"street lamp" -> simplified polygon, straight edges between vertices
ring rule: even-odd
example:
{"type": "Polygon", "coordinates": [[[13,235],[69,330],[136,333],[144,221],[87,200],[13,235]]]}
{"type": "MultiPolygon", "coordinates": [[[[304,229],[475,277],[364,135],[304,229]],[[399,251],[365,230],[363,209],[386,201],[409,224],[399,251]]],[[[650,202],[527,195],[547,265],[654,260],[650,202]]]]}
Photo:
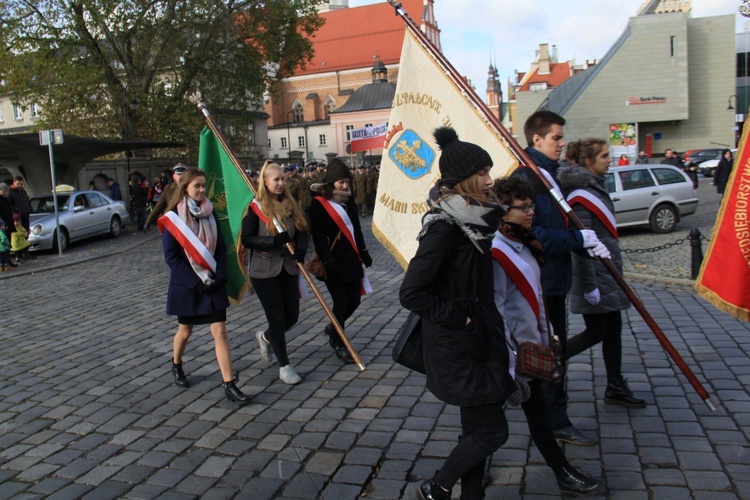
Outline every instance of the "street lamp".
{"type": "Polygon", "coordinates": [[[737,103],[737,95],[730,95],[728,99],[728,104],[727,111],[732,111],[735,109],[732,105],[731,101],[734,96],[735,100],[735,106],[737,103]]]}
{"type": "Polygon", "coordinates": [[[295,122],[295,115],[293,110],[291,110],[287,112],[287,128],[288,142],[287,144],[288,148],[288,152],[289,166],[291,166],[291,151],[290,128],[290,121],[294,120],[295,122]],[[291,119],[290,117],[291,114],[291,119]]]}

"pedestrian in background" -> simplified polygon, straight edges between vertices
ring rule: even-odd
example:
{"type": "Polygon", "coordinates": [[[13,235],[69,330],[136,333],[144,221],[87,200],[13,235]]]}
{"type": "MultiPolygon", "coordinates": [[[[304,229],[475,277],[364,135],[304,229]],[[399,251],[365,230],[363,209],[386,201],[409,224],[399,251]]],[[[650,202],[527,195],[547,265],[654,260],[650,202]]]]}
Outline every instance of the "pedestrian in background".
{"type": "MultiPolygon", "coordinates": [[[[530,168],[522,167],[515,170],[512,175],[523,175],[530,181],[534,189],[534,203],[535,207],[532,230],[545,251],[545,265],[542,270],[542,281],[550,322],[561,343],[562,351],[566,352],[567,330],[567,314],[566,299],[572,283],[572,269],[571,252],[586,248],[596,252],[607,251],[592,230],[577,230],[569,224],[566,217],[544,184],[530,168]]],[[[550,111],[537,111],[528,118],[523,127],[528,146],[525,150],[553,187],[559,190],[557,173],[564,143],[564,118],[550,111]]],[[[547,398],[551,421],[558,441],[576,445],[591,446],[598,441],[572,424],[567,413],[567,395],[564,382],[560,384],[546,384],[547,398]]]]}
{"type": "MultiPolygon", "coordinates": [[[[519,176],[495,180],[492,190],[506,213],[492,243],[495,304],[504,321],[506,342],[515,349],[524,342],[549,347],[549,338],[554,335],[547,318],[541,280],[541,268],[544,264],[544,251],[531,230],[534,211],[532,186],[527,180],[519,176]]],[[[528,399],[520,403],[525,415],[531,437],[549,467],[553,470],[561,493],[582,496],[597,494],[603,489],[602,481],[594,478],[569,463],[562,448],[557,443],[551,424],[542,381],[516,372],[516,354],[512,349],[509,353],[509,370],[519,386],[526,384],[529,388],[528,399]]]]}
{"type": "Polygon", "coordinates": [[[644,151],[640,151],[640,152],[636,159],[636,164],[647,164],[650,162],[649,161],[648,157],[644,151]]]}
{"type": "Polygon", "coordinates": [[[304,262],[308,238],[308,226],[296,202],[285,189],[286,178],[279,165],[271,163],[265,165],[260,172],[260,181],[255,198],[251,203],[242,222],[241,240],[244,247],[251,252],[247,273],[265,313],[269,328],[264,332],[257,332],[256,337],[259,344],[261,358],[269,362],[274,354],[279,363],[279,377],[285,384],[299,384],[301,379],[289,361],[285,333],[296,324],[299,316],[299,271],[295,262],[304,262]],[[293,255],[285,248],[285,244],[293,241],[295,251],[293,255]],[[274,221],[281,225],[282,231],[278,231],[274,221]]]}
{"type": "Polygon", "coordinates": [[[723,194],[726,188],[733,164],[733,158],[730,150],[727,149],[722,152],[721,158],[715,170],[713,183],[718,194],[723,194]]]}
{"type": "MultiPolygon", "coordinates": [[[[367,251],[362,232],[357,208],[350,189],[351,175],[348,167],[338,159],[332,159],[328,165],[324,175],[324,182],[313,184],[311,188],[315,194],[310,206],[309,215],[312,239],[315,250],[325,268],[325,282],[333,303],[332,311],[341,328],[345,328],[345,322],[356,310],[360,303],[362,293],[370,287],[361,265],[372,266],[372,259],[367,251]]],[[[333,324],[329,323],[325,328],[325,332],[336,355],[346,363],[354,363],[354,360],[335,330],[333,324]]]]}
{"type": "Polygon", "coordinates": [[[10,242],[11,235],[15,228],[8,225],[13,219],[13,207],[10,202],[9,195],[10,187],[5,183],[0,181],[0,219],[7,221],[5,233],[10,242]]]}
{"type": "MultiPolygon", "coordinates": [[[[24,179],[21,175],[15,177],[10,188],[9,196],[9,200],[15,212],[19,212],[21,224],[28,232],[30,229],[30,220],[31,206],[29,197],[24,187],[24,179]]],[[[7,225],[13,222],[6,221],[7,225]]]]}
{"type": "Polygon", "coordinates": [[[136,220],[137,230],[141,232],[144,228],[146,223],[146,213],[147,209],[149,192],[147,180],[142,177],[137,177],[134,182],[132,188],[132,196],[133,204],[136,214],[136,220]]]}
{"type": "MultiPolygon", "coordinates": [[[[571,312],[583,315],[585,330],[568,340],[566,356],[570,358],[601,342],[603,357],[607,375],[607,384],[604,396],[605,403],[637,408],[645,408],[645,400],[635,397],[621,373],[622,355],[621,337],[622,325],[621,311],[630,308],[631,302],[601,261],[582,254],[573,254],[573,284],[570,301],[571,312]]],[[[574,212],[585,226],[595,231],[598,238],[607,247],[608,255],[600,255],[600,259],[610,259],[619,273],[623,272],[622,259],[614,213],[614,205],[605,186],[605,176],[611,163],[608,147],[603,139],[589,138],[572,142],[568,147],[566,156],[575,164],[560,171],[558,175],[561,185],[574,212]]]]}
{"type": "Polygon", "coordinates": [[[143,228],[143,232],[146,233],[153,224],[167,211],[167,207],[172,203],[173,199],[179,191],[178,187],[181,175],[189,167],[182,163],[177,163],[171,168],[172,174],[173,182],[164,185],[161,196],[149,215],[143,228]]]}
{"type": "Polygon", "coordinates": [[[628,157],[624,154],[622,154],[619,159],[617,165],[620,166],[626,166],[630,164],[628,157]]]}
{"type": "Polygon", "coordinates": [[[14,271],[16,266],[12,264],[10,255],[11,247],[10,241],[6,235],[7,225],[4,219],[0,218],[0,271],[14,271]]]}
{"type": "Polygon", "coordinates": [[[205,173],[197,169],[186,169],[182,175],[177,192],[168,206],[166,214],[159,219],[159,225],[166,229],[163,233],[163,246],[165,259],[170,269],[170,276],[167,297],[167,314],[177,316],[178,328],[173,340],[172,376],[179,387],[189,387],[189,382],[183,370],[183,355],[195,326],[209,324],[214,343],[226,398],[241,404],[248,404],[251,398],[242,393],[233,380],[231,352],[226,329],[226,309],[230,306],[225,286],[227,282],[227,264],[226,245],[219,226],[218,217],[205,193],[206,181],[205,173]]]}
{"type": "Polygon", "coordinates": [[[427,387],[437,399],[447,404],[459,406],[462,436],[434,477],[422,483],[418,489],[422,499],[450,500],[452,487],[461,478],[462,498],[468,500],[484,498],[482,483],[486,460],[507,441],[508,425],[503,408],[506,398],[517,389],[508,371],[508,353],[504,338],[503,321],[494,304],[491,241],[500,224],[503,211],[488,195],[492,182],[489,172],[493,163],[488,153],[478,145],[460,141],[454,129],[442,127],[435,131],[435,138],[442,152],[439,162],[441,178],[431,192],[432,208],[423,219],[423,227],[418,236],[418,248],[407,269],[399,294],[402,306],[420,316],[427,387]]]}
{"type": "Polygon", "coordinates": [[[109,195],[112,200],[119,201],[123,200],[119,183],[112,178],[108,178],[106,183],[109,188],[109,195]]]}
{"type": "Polygon", "coordinates": [[[20,214],[14,212],[12,219],[15,230],[11,235],[11,249],[15,256],[17,263],[24,263],[30,246],[28,239],[29,232],[22,225],[20,219],[20,214]]]}

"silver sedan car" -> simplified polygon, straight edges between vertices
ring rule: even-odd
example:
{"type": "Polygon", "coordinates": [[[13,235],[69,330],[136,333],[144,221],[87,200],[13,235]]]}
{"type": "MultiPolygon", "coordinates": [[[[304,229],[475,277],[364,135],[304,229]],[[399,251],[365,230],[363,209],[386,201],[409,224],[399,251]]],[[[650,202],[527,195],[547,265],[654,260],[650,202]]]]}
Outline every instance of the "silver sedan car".
{"type": "Polygon", "coordinates": [[[671,165],[656,164],[621,167],[611,167],[606,176],[606,185],[615,208],[616,227],[648,226],[653,233],[668,233],[673,231],[680,218],[692,214],[696,211],[698,203],[692,181],[685,173],[671,165]]]}
{"type": "MultiPolygon", "coordinates": [[[[61,237],[60,245],[63,251],[71,242],[98,235],[119,236],[122,228],[131,221],[124,201],[114,201],[99,191],[76,191],[72,187],[64,186],[56,189],[61,237]]],[[[31,251],[53,249],[58,250],[54,209],[53,193],[31,196],[30,234],[28,239],[31,251]]]]}

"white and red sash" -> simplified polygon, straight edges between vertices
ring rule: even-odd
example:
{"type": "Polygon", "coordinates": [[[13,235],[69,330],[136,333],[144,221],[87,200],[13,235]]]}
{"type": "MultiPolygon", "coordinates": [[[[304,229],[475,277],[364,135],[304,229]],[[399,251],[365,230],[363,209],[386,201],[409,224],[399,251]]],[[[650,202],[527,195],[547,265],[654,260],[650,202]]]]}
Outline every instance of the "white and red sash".
{"type": "Polygon", "coordinates": [[[496,238],[492,244],[492,256],[502,267],[529,304],[535,315],[539,324],[540,318],[540,305],[539,298],[542,293],[540,281],[535,279],[536,275],[530,265],[521,258],[519,254],[506,243],[496,238]]]}
{"type": "MultiPolygon", "coordinates": [[[[351,246],[357,254],[361,264],[362,260],[354,236],[354,229],[350,218],[342,206],[337,203],[332,203],[321,196],[314,197],[319,201],[328,214],[340,229],[342,235],[344,235],[349,242],[351,246]]],[[[368,278],[363,268],[363,277],[361,285],[361,291],[362,295],[373,292],[368,278]]]]}
{"type": "Polygon", "coordinates": [[[614,216],[608,207],[596,196],[587,190],[583,189],[576,189],[568,195],[567,200],[570,205],[580,204],[594,214],[603,224],[616,240],[618,236],[616,226],[616,221],[614,216]]]}
{"type": "Polygon", "coordinates": [[[217,266],[216,260],[208,249],[200,240],[197,236],[174,211],[169,211],[157,220],[157,226],[162,233],[166,229],[178,242],[182,247],[188,256],[194,260],[199,266],[208,271],[215,273],[217,266]]]}
{"type": "MultiPolygon", "coordinates": [[[[251,210],[258,216],[259,220],[268,226],[270,220],[262,211],[262,205],[257,199],[253,199],[250,205],[251,210]]],[[[298,273],[298,298],[306,298],[309,294],[309,290],[305,281],[302,275],[302,273],[298,273]]]]}
{"type": "Polygon", "coordinates": [[[261,221],[267,225],[269,224],[269,218],[262,212],[262,208],[261,203],[256,200],[258,199],[253,199],[250,205],[250,207],[254,213],[258,216],[261,221]]]}
{"type": "MultiPolygon", "coordinates": [[[[559,199],[563,199],[562,193],[561,193],[557,182],[553,176],[545,169],[541,167],[537,167],[539,171],[547,180],[552,187],[555,194],[559,199]]],[[[563,209],[556,201],[554,203],[557,209],[559,210],[563,217],[564,224],[566,229],[568,228],[568,219],[567,215],[563,209]]],[[[554,200],[554,195],[550,194],[553,198],[554,200]]]]}

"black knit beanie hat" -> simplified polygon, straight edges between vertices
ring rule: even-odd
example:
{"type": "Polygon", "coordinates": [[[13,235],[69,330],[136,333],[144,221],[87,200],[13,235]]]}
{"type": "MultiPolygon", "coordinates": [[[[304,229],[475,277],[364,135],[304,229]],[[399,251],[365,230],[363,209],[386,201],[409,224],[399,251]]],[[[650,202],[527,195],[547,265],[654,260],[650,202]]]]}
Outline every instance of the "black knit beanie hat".
{"type": "Polygon", "coordinates": [[[348,166],[338,159],[334,158],[328,163],[324,180],[326,184],[332,184],[338,180],[347,179],[351,179],[351,175],[348,166]]]}
{"type": "Polygon", "coordinates": [[[488,166],[493,166],[493,162],[489,154],[481,147],[471,143],[459,141],[455,130],[448,127],[440,127],[434,131],[434,137],[441,151],[441,156],[439,162],[439,167],[441,175],[441,184],[447,187],[451,187],[488,166]]]}

